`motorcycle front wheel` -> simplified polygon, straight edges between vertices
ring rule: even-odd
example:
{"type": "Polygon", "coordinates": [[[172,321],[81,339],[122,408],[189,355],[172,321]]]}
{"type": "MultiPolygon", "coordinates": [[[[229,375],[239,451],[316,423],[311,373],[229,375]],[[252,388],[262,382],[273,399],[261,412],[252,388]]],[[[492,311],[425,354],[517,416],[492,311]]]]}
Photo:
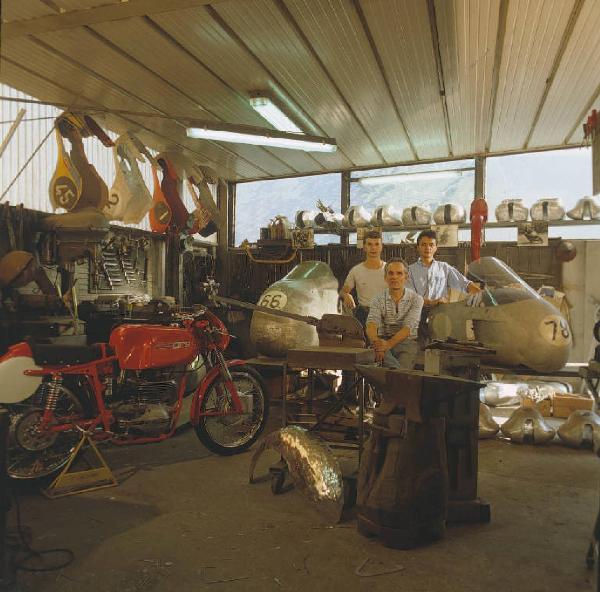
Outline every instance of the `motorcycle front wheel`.
{"type": "MultiPolygon", "coordinates": [[[[68,461],[75,447],[81,438],[81,433],[75,429],[56,433],[46,432],[40,429],[47,393],[48,383],[43,383],[31,397],[21,403],[10,406],[9,445],[7,457],[7,474],[14,479],[35,479],[48,476],[62,468],[68,461]]],[[[74,393],[63,385],[60,388],[54,412],[57,423],[61,423],[61,417],[83,416],[83,406],[74,393]]]]}
{"type": "Polygon", "coordinates": [[[195,428],[198,438],[210,451],[222,455],[232,455],[243,451],[249,448],[261,434],[267,421],[269,409],[267,389],[260,375],[253,369],[248,366],[242,365],[230,369],[232,379],[245,411],[241,414],[227,414],[233,407],[233,401],[222,377],[218,376],[211,384],[205,394],[200,407],[200,415],[198,423],[195,428]]]}

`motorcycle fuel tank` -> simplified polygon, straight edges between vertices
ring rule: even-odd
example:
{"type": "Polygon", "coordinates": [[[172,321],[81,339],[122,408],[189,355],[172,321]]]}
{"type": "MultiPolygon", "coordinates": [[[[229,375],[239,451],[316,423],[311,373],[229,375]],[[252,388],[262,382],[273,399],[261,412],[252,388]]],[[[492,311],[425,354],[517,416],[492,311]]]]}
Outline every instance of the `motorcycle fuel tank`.
{"type": "MultiPolygon", "coordinates": [[[[326,263],[318,261],[306,261],[296,266],[285,277],[271,285],[260,297],[257,304],[276,310],[320,318],[325,314],[338,312],[338,282],[330,268],[326,263]]],[[[250,329],[250,336],[258,352],[264,355],[275,357],[285,357],[289,349],[318,346],[317,328],[301,321],[271,315],[256,311],[253,314],[250,329]]]]}
{"type": "Polygon", "coordinates": [[[112,331],[109,343],[114,349],[121,369],[128,370],[139,370],[188,364],[197,357],[199,350],[198,345],[191,331],[183,328],[160,325],[125,325],[119,326],[112,331]]]}

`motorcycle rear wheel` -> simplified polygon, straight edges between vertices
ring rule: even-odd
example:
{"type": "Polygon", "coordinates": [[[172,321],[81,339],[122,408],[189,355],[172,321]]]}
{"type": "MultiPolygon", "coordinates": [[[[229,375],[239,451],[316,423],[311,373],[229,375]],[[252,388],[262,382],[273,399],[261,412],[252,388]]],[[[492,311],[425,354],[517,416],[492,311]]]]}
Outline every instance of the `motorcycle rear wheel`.
{"type": "MultiPolygon", "coordinates": [[[[10,407],[9,445],[7,459],[7,473],[12,479],[26,480],[42,478],[57,472],[67,463],[73,450],[81,438],[81,433],[75,429],[53,434],[43,434],[36,428],[41,420],[44,409],[46,387],[43,383],[32,396],[23,402],[10,407]]],[[[83,416],[83,406],[74,393],[64,386],[61,386],[54,414],[59,423],[61,416],[74,415],[83,416]]]]}
{"type": "Polygon", "coordinates": [[[217,377],[211,384],[205,394],[201,403],[199,420],[195,428],[198,438],[210,451],[220,455],[232,455],[248,449],[260,435],[265,427],[269,411],[268,391],[261,377],[254,369],[244,365],[231,368],[230,372],[237,391],[242,399],[252,396],[252,413],[215,416],[202,414],[220,412],[225,413],[233,407],[233,402],[221,376],[217,377]]]}

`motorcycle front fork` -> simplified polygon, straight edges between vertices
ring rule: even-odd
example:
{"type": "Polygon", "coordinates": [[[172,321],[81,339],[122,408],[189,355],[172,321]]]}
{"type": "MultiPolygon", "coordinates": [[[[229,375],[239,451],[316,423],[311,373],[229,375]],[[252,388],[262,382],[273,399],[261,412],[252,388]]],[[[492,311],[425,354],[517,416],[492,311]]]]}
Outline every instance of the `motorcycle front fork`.
{"type": "MultiPolygon", "coordinates": [[[[222,351],[218,349],[213,352],[215,357],[215,361],[214,366],[219,366],[219,371],[225,387],[231,396],[232,406],[230,413],[240,414],[244,413],[244,408],[241,401],[228,366],[222,351]]],[[[222,391],[222,386],[217,383],[216,387],[219,397],[226,397],[226,393],[222,391]]],[[[211,361],[207,362],[210,366],[211,361]]]]}

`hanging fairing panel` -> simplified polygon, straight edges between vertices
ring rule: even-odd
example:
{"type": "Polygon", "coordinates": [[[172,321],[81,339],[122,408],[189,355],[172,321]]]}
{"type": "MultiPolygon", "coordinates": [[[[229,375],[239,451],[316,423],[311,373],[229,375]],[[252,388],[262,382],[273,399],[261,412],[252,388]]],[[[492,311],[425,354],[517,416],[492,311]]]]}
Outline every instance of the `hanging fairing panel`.
{"type": "Polygon", "coordinates": [[[397,115],[382,74],[374,57],[358,14],[352,3],[345,0],[287,0],[286,5],[320,58],[336,85],[386,162],[410,161],[413,157],[405,132],[397,115]]]}
{"type": "Polygon", "coordinates": [[[597,96],[598,90],[600,67],[600,3],[596,0],[585,0],[563,56],[531,139],[530,146],[539,146],[559,144],[569,141],[575,126],[580,128],[588,114],[590,98],[597,96]]]}
{"type": "Polygon", "coordinates": [[[334,137],[344,154],[356,165],[384,164],[382,158],[373,146],[350,110],[344,103],[317,61],[307,48],[277,4],[264,0],[217,3],[213,7],[228,23],[250,49],[285,87],[292,100],[303,106],[315,123],[330,137],[334,137]],[[263,34],[265,30],[269,31],[268,35],[263,34]]]}
{"type": "Polygon", "coordinates": [[[488,133],[491,108],[492,77],[497,33],[500,0],[436,0],[435,4],[442,62],[445,81],[445,87],[453,146],[455,154],[470,154],[484,152],[488,133]]]}
{"type": "Polygon", "coordinates": [[[503,43],[496,103],[490,149],[500,151],[519,149],[524,145],[534,120],[539,103],[542,98],[555,58],[575,0],[537,0],[533,2],[508,2],[505,37],[503,43]]]}
{"type": "Polygon", "coordinates": [[[443,109],[438,87],[438,78],[426,2],[416,2],[412,0],[372,0],[361,4],[371,32],[377,46],[390,87],[397,106],[419,158],[424,159],[447,156],[448,150],[443,114],[443,109]]]}

